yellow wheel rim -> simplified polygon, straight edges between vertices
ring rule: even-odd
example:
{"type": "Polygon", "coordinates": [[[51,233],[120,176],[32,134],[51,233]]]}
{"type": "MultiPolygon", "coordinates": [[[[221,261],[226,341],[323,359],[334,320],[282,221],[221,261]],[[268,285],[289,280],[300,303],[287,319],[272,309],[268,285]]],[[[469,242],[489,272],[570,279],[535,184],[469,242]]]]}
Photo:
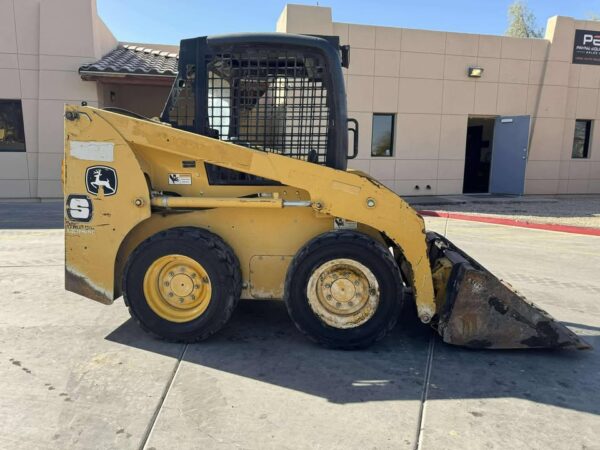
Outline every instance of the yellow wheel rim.
{"type": "Polygon", "coordinates": [[[174,254],[161,257],[154,261],[147,270],[143,282],[144,295],[149,306],[158,316],[171,322],[188,322],[202,315],[206,310],[210,302],[212,291],[210,279],[204,267],[192,258],[181,255],[174,254]]]}
{"type": "Polygon", "coordinates": [[[307,287],[307,293],[309,304],[314,313],[329,326],[336,328],[344,329],[357,327],[365,323],[372,318],[379,304],[380,298],[379,284],[375,276],[370,269],[355,260],[341,258],[329,261],[316,268],[309,279],[307,287]]]}

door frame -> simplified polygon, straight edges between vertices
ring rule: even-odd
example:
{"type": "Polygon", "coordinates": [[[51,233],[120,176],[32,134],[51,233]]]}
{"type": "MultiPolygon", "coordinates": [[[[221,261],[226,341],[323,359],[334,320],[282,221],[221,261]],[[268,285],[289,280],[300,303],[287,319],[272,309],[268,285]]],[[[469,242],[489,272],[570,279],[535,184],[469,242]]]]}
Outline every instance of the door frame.
{"type": "Polygon", "coordinates": [[[525,186],[526,176],[529,154],[531,134],[532,118],[530,114],[520,114],[518,115],[498,115],[495,120],[494,127],[494,135],[492,146],[489,186],[488,190],[489,194],[506,195],[515,195],[520,196],[525,194],[525,186]],[[525,161],[525,166],[523,172],[522,182],[520,188],[520,193],[511,193],[493,192],[492,189],[494,178],[494,150],[496,142],[498,127],[504,120],[510,120],[511,122],[516,118],[525,118],[525,116],[528,120],[526,147],[523,150],[523,158],[525,161]]]}
{"type": "MultiPolygon", "coordinates": [[[[464,169],[465,171],[466,167],[463,167],[463,195],[489,195],[490,193],[492,167],[491,166],[493,156],[494,148],[493,144],[495,133],[496,120],[501,116],[497,115],[473,115],[469,114],[467,117],[467,122],[465,132],[465,136],[467,139],[469,130],[470,123],[471,119],[488,120],[492,122],[492,133],[490,141],[489,139],[490,159],[490,167],[488,177],[488,183],[487,188],[485,192],[476,192],[464,193],[464,184],[466,180],[464,169]]],[[[465,166],[466,164],[466,146],[467,142],[465,140],[465,166]]]]}

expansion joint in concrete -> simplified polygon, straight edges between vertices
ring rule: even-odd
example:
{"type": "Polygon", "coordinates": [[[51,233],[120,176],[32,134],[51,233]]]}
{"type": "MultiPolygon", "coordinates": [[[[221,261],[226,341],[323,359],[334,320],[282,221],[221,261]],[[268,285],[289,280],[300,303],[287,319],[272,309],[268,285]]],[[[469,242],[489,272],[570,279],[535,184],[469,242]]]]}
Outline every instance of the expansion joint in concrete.
{"type": "Polygon", "coordinates": [[[176,362],[170,377],[166,384],[163,392],[142,439],[139,448],[141,450],[145,450],[161,412],[165,401],[173,385],[183,359],[188,348],[188,344],[184,344],[176,362]]]}
{"type": "Polygon", "coordinates": [[[414,450],[423,450],[423,441],[422,443],[425,428],[426,410],[429,391],[430,381],[433,359],[435,343],[436,338],[434,333],[431,333],[428,349],[426,367],[424,377],[424,381],[417,425],[414,450]]]}

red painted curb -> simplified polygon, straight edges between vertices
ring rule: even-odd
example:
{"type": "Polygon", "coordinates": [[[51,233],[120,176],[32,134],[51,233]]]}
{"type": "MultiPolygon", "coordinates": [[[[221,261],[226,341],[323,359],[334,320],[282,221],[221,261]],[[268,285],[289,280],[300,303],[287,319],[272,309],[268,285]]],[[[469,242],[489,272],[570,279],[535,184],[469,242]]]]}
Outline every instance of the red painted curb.
{"type": "Polygon", "coordinates": [[[600,229],[565,225],[535,223],[511,219],[477,215],[472,215],[457,213],[426,210],[420,210],[419,214],[426,216],[438,217],[486,223],[542,230],[596,236],[600,236],[600,229]]]}

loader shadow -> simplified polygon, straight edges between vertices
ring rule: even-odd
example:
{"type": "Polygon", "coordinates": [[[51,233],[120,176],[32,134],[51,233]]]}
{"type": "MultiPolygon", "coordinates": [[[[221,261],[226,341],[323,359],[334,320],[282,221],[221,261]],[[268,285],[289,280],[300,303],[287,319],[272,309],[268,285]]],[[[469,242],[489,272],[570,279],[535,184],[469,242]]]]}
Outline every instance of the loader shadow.
{"type": "MultiPolygon", "coordinates": [[[[428,399],[518,398],[600,415],[600,361],[596,352],[556,351],[475,351],[445,345],[432,330],[412,319],[414,315],[408,310],[394,331],[381,342],[364,351],[337,351],[324,349],[309,342],[298,332],[289,319],[284,304],[276,301],[250,302],[241,301],[229,324],[214,337],[202,343],[189,345],[184,358],[185,362],[229,373],[326,399],[331,402],[341,404],[372,401],[421,400],[425,387],[430,341],[434,339],[428,399]]],[[[165,345],[145,335],[131,319],[105,338],[111,341],[153,352],[164,352],[165,345]]],[[[600,342],[597,338],[590,344],[598,346],[600,342]]]]}

